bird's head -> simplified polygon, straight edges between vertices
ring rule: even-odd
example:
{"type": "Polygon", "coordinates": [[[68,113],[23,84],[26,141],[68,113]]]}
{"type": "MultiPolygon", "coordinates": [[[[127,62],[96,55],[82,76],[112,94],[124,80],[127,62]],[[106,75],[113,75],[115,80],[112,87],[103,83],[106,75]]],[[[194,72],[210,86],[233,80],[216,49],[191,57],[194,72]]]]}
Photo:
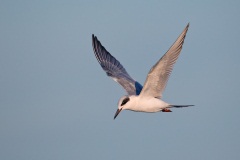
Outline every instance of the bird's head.
{"type": "Polygon", "coordinates": [[[118,108],[115,114],[114,119],[116,118],[121,111],[128,108],[131,97],[129,96],[124,96],[122,97],[121,97],[118,103],[118,108]]]}

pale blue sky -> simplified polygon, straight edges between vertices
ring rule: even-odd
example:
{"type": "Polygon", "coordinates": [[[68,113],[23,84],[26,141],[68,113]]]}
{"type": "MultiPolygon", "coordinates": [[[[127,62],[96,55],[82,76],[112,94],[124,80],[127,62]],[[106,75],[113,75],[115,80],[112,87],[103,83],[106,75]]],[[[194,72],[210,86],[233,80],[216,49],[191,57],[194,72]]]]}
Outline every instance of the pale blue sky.
{"type": "Polygon", "coordinates": [[[1,0],[0,7],[0,159],[7,160],[41,160],[100,159],[109,160],[136,159],[140,160],[153,159],[173,160],[178,159],[191,160],[214,159],[223,160],[227,159],[236,160],[240,159],[240,108],[239,104],[240,86],[240,55],[239,50],[240,40],[239,1],[124,1],[111,1],[51,0],[33,1],[1,0]],[[180,57],[173,71],[163,96],[164,101],[175,104],[195,104],[195,107],[179,109],[174,109],[172,113],[156,113],[152,114],[124,111],[113,121],[119,98],[125,94],[124,90],[105,75],[93,54],[91,43],[91,34],[95,34],[106,48],[123,64],[131,76],[143,84],[150,68],[168,49],[182,31],[189,21],[190,27],[180,57]]]}

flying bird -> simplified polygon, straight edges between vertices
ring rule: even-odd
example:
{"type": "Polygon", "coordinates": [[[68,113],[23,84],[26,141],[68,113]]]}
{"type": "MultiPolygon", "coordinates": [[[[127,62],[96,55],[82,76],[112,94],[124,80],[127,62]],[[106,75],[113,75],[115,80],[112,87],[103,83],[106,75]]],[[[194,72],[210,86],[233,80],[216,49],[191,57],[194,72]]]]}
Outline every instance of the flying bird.
{"type": "Polygon", "coordinates": [[[145,82],[143,88],[141,84],[132,78],[118,60],[110,54],[100,42],[96,36],[92,35],[92,40],[93,50],[97,60],[103,69],[109,77],[113,78],[113,80],[120,84],[126,91],[128,95],[121,97],[118,103],[118,108],[114,116],[114,120],[122,110],[129,110],[139,112],[172,112],[169,108],[179,108],[193,106],[195,105],[176,105],[170,104],[162,100],[162,94],[165,88],[170,75],[172,71],[174,65],[177,60],[182,49],[185,37],[189,27],[189,23],[177,39],[169,49],[157,62],[150,70],[148,74],[145,82]]]}

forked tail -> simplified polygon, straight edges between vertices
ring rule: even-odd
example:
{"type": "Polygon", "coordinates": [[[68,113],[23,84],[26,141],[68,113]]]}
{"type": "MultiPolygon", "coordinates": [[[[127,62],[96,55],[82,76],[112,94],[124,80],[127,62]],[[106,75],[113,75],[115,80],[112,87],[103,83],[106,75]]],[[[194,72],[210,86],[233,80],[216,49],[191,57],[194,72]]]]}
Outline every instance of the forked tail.
{"type": "Polygon", "coordinates": [[[169,109],[167,108],[180,108],[193,106],[195,105],[170,105],[166,108],[162,109],[162,112],[173,112],[169,109]]]}
{"type": "Polygon", "coordinates": [[[167,108],[180,108],[193,106],[195,105],[171,105],[167,108]]]}

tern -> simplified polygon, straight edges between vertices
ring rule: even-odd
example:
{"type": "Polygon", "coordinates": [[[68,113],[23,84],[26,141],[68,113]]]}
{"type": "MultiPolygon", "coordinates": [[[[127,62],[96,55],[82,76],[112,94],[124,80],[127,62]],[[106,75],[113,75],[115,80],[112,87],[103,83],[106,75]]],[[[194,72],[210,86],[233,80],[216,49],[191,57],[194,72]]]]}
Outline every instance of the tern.
{"type": "Polygon", "coordinates": [[[177,60],[182,49],[185,37],[189,27],[189,22],[186,27],[166,53],[161,57],[154,66],[150,69],[143,87],[140,83],[136,81],[129,75],[125,69],[118,60],[109,53],[93,33],[92,37],[92,41],[93,49],[95,56],[102,68],[106,73],[110,77],[115,81],[121,85],[126,91],[128,95],[121,97],[118,103],[118,108],[114,116],[114,120],[122,110],[129,110],[139,112],[172,112],[169,108],[179,108],[193,106],[195,105],[175,105],[167,103],[162,100],[162,94],[164,90],[175,63],[177,60]]]}

